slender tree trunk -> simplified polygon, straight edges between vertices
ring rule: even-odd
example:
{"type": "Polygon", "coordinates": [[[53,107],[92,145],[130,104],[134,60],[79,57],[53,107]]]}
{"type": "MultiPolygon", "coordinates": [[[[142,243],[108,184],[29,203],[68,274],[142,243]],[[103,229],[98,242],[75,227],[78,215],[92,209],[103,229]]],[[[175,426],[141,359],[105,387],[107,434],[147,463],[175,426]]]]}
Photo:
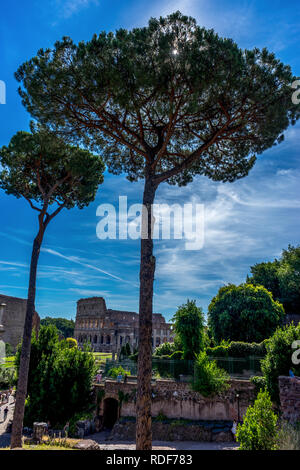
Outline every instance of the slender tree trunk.
{"type": "Polygon", "coordinates": [[[32,327],[33,318],[35,310],[36,278],[38,262],[43,235],[43,230],[40,230],[37,236],[34,240],[33,244],[30,269],[30,275],[29,282],[27,303],[23,337],[20,361],[15,407],[13,420],[11,440],[11,449],[22,447],[22,436],[25,402],[27,391],[28,378],[30,358],[32,327]]]}
{"type": "Polygon", "coordinates": [[[151,389],[152,367],[152,324],[153,302],[153,287],[155,268],[155,259],[153,255],[153,243],[151,230],[153,222],[152,215],[152,206],[154,199],[157,186],[154,185],[150,178],[146,176],[143,197],[143,204],[147,211],[143,211],[142,220],[141,254],[140,275],[139,323],[138,369],[137,382],[136,421],[136,450],[151,450],[152,446],[151,413],[151,389]]]}

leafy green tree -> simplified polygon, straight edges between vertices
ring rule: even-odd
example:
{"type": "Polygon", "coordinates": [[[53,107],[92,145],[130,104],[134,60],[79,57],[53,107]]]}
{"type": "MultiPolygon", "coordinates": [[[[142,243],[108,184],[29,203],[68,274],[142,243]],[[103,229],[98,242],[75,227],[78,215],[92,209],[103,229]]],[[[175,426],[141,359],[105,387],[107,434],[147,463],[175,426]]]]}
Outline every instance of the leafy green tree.
{"type": "Polygon", "coordinates": [[[273,294],[274,299],[282,303],[287,314],[299,314],[300,310],[300,246],[296,247],[289,245],[288,250],[283,250],[282,255],[279,260],[274,260],[273,262],[263,263],[259,263],[251,267],[252,276],[247,276],[247,282],[256,285],[262,285],[273,294]]]}
{"type": "Polygon", "coordinates": [[[277,422],[278,419],[272,408],[272,403],[268,392],[261,390],[258,395],[256,400],[253,406],[249,406],[248,408],[242,425],[238,425],[236,437],[238,442],[240,443],[240,450],[277,450],[277,441],[278,437],[277,422]]]}
{"type": "Polygon", "coordinates": [[[224,391],[229,387],[229,381],[230,377],[225,370],[219,368],[215,360],[210,360],[205,351],[201,351],[196,357],[194,369],[194,379],[192,385],[193,390],[197,391],[206,397],[211,396],[224,391]]]}
{"type": "Polygon", "coordinates": [[[247,283],[254,285],[261,285],[265,287],[268,291],[272,293],[275,300],[279,300],[281,296],[280,293],[280,289],[278,275],[278,271],[280,264],[279,260],[274,260],[274,262],[268,262],[258,263],[251,267],[252,276],[247,276],[247,283]]]}
{"type": "Polygon", "coordinates": [[[232,40],[220,38],[214,31],[199,27],[194,19],[177,12],[165,18],[150,19],[148,26],[129,31],[121,29],[113,33],[102,32],[87,42],[80,42],[77,46],[69,37],[57,42],[52,49],[38,51],[37,56],[21,65],[16,74],[23,103],[32,115],[70,137],[95,149],[100,146],[109,170],[115,174],[125,173],[130,181],[144,180],[142,222],[140,281],[138,379],[137,392],[137,450],[151,449],[151,398],[152,312],[155,259],[153,252],[152,228],[153,224],[152,207],[158,187],[162,183],[185,185],[196,175],[204,175],[215,181],[232,182],[247,175],[255,162],[255,156],[283,140],[284,131],[299,118],[299,106],[292,104],[290,84],[295,80],[289,66],[284,65],[265,49],[241,50],[232,40]]]}
{"type": "Polygon", "coordinates": [[[58,318],[46,317],[40,321],[41,326],[47,326],[51,324],[52,324],[57,327],[57,328],[61,334],[64,338],[72,337],[74,333],[75,324],[74,320],[70,320],[65,318],[58,318]]]}
{"type": "Polygon", "coordinates": [[[202,309],[196,306],[196,302],[188,300],[186,304],[181,305],[177,310],[172,320],[174,323],[174,329],[182,344],[183,348],[183,359],[194,359],[196,354],[198,354],[204,347],[204,314],[202,309]]]}
{"type": "MultiPolygon", "coordinates": [[[[58,330],[52,325],[41,327],[38,338],[32,334],[32,343],[29,373],[28,394],[25,411],[25,423],[30,426],[37,420],[49,421],[54,426],[61,426],[71,419],[73,415],[84,412],[89,410],[91,402],[92,383],[95,372],[95,366],[93,354],[74,348],[69,348],[67,341],[59,339],[58,330]]],[[[18,369],[20,373],[20,359],[21,351],[19,347],[16,359],[18,369]]]]}
{"type": "Polygon", "coordinates": [[[280,300],[285,307],[287,312],[294,314],[300,314],[300,246],[296,247],[289,245],[288,249],[283,251],[278,271],[278,275],[280,290],[280,300]]]}
{"type": "Polygon", "coordinates": [[[121,358],[124,357],[126,358],[132,355],[131,348],[130,349],[130,344],[128,342],[124,345],[123,345],[120,351],[120,356],[121,358]]]}
{"type": "Polygon", "coordinates": [[[279,302],[273,300],[272,294],[267,291],[263,286],[254,286],[250,284],[244,284],[237,286],[230,284],[230,285],[220,288],[219,292],[212,300],[208,308],[208,323],[214,337],[219,343],[222,339],[226,340],[250,342],[260,342],[269,337],[273,334],[277,326],[281,325],[284,319],[285,315],[283,307],[279,302]]]}
{"type": "Polygon", "coordinates": [[[292,360],[292,356],[295,351],[292,346],[294,341],[300,340],[300,324],[296,325],[292,324],[282,328],[278,328],[273,335],[268,341],[266,345],[267,353],[265,357],[261,362],[262,370],[266,380],[266,385],[272,400],[278,404],[280,403],[279,392],[278,377],[282,375],[285,376],[289,375],[289,371],[291,368],[296,376],[300,376],[300,364],[293,364],[292,360]]]}
{"type": "Polygon", "coordinates": [[[21,366],[18,381],[11,442],[11,448],[22,447],[22,429],[29,368],[32,323],[35,307],[37,267],[42,243],[46,229],[52,219],[60,213],[63,208],[70,209],[74,207],[81,209],[94,200],[98,186],[103,180],[104,165],[101,158],[83,149],[68,145],[53,132],[42,126],[31,123],[31,133],[25,132],[18,132],[11,140],[8,146],[3,146],[0,150],[0,186],[7,194],[11,194],[18,198],[23,197],[38,214],[38,230],[33,242],[24,330],[20,362],[21,366]]]}

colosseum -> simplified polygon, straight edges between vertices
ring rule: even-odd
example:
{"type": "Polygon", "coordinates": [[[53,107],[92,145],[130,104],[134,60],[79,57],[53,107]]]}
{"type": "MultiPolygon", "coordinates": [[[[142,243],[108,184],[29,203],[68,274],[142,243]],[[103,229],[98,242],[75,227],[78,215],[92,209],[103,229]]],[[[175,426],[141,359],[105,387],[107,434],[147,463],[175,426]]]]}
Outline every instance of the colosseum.
{"type": "MultiPolygon", "coordinates": [[[[85,342],[90,342],[94,351],[101,352],[111,352],[115,353],[119,352],[122,346],[128,342],[132,350],[138,346],[138,314],[134,312],[107,309],[104,298],[100,297],[92,297],[78,300],[74,336],[81,348],[85,342]]],[[[164,342],[173,342],[172,324],[166,322],[162,314],[153,313],[153,335],[152,342],[154,348],[164,342]]]]}

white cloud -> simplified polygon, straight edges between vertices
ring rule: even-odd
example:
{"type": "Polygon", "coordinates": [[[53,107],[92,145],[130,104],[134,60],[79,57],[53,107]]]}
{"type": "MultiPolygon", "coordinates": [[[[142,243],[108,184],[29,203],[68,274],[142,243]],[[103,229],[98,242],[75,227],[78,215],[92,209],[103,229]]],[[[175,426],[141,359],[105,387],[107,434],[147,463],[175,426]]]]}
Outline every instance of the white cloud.
{"type": "Polygon", "coordinates": [[[80,11],[89,7],[93,5],[98,6],[100,1],[96,0],[55,0],[55,6],[59,17],[66,19],[67,19],[76,14],[80,11]]]}
{"type": "Polygon", "coordinates": [[[132,284],[130,282],[124,279],[100,268],[89,263],[85,262],[85,260],[83,260],[77,257],[73,256],[67,256],[55,250],[54,250],[47,248],[42,248],[41,251],[45,252],[64,259],[71,262],[82,266],[100,273],[104,275],[119,281],[132,284]]]}

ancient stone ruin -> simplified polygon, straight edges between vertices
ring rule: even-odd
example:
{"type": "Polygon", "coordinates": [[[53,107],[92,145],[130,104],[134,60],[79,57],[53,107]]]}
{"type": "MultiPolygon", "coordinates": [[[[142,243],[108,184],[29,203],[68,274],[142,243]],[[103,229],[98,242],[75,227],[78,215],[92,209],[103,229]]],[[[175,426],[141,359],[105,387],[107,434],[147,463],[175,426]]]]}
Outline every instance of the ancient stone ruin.
{"type": "MultiPolygon", "coordinates": [[[[22,339],[25,319],[26,309],[27,300],[25,299],[8,296],[0,294],[0,304],[4,304],[2,323],[4,328],[1,339],[6,343],[9,343],[12,347],[14,351],[22,339]]],[[[35,312],[33,320],[33,327],[37,330],[39,329],[40,321],[39,314],[35,312]]]]}
{"type": "MultiPolygon", "coordinates": [[[[103,352],[119,352],[122,346],[128,342],[132,350],[138,345],[138,314],[134,312],[107,309],[104,298],[100,297],[91,297],[93,298],[80,299],[77,303],[77,309],[74,336],[81,348],[85,342],[90,342],[94,351],[103,352]]],[[[162,315],[158,313],[153,313],[153,333],[152,344],[154,348],[165,342],[173,342],[173,335],[171,324],[167,323],[162,315]]]]}

